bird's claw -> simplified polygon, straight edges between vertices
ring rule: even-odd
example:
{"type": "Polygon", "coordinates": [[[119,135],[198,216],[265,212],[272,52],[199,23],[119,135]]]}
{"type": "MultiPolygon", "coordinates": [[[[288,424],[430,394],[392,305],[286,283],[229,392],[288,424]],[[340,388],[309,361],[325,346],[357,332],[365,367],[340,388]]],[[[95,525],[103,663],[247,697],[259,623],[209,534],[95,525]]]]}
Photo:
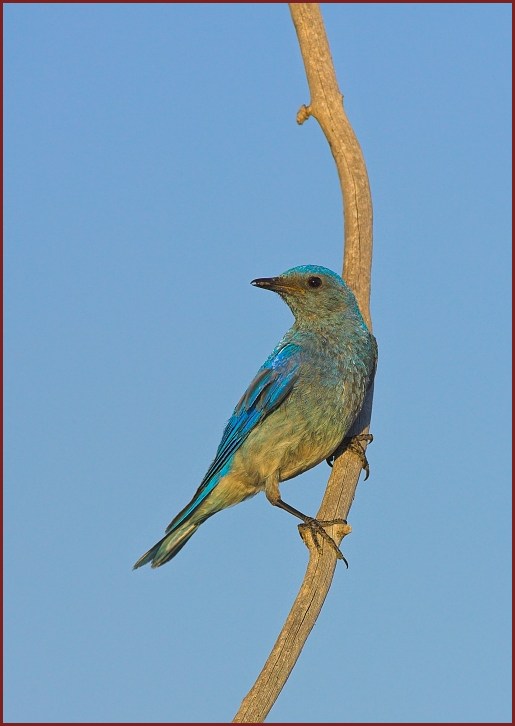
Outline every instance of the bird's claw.
{"type": "Polygon", "coordinates": [[[349,438],[347,441],[347,448],[354,452],[359,458],[362,464],[362,468],[365,472],[364,480],[368,479],[370,473],[370,469],[364,448],[361,443],[363,441],[369,443],[373,441],[373,434],[360,434],[349,438]]]}
{"type": "Polygon", "coordinates": [[[318,538],[319,536],[327,542],[334,550],[338,559],[342,559],[348,569],[348,562],[336,543],[330,535],[325,531],[324,526],[329,526],[337,524],[343,525],[347,525],[346,519],[337,519],[325,521],[309,517],[308,516],[303,524],[298,525],[301,536],[305,541],[303,534],[305,532],[309,532],[309,535],[318,552],[320,553],[322,548],[318,538]]]}
{"type": "Polygon", "coordinates": [[[362,464],[362,468],[365,472],[364,480],[368,479],[370,473],[370,469],[364,448],[361,443],[363,440],[370,444],[373,440],[373,434],[361,434],[344,439],[340,448],[326,459],[327,464],[332,468],[337,455],[342,451],[348,449],[352,451],[359,457],[362,464]]]}

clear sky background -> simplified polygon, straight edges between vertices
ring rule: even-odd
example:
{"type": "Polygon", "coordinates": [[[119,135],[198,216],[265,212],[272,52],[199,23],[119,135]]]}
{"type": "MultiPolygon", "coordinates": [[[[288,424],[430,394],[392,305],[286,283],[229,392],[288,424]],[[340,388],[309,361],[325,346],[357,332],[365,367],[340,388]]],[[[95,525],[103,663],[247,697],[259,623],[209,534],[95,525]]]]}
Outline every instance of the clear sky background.
{"type": "MultiPolygon", "coordinates": [[[[229,722],[257,675],[278,633],[301,581],[308,557],[294,519],[259,496],[210,519],[174,561],[157,570],[131,571],[133,562],[158,539],[173,515],[188,502],[214,456],[224,425],[244,389],[293,318],[279,297],[248,285],[254,277],[275,275],[297,264],[314,263],[342,271],[342,211],[336,172],[326,141],[314,119],[298,128],[295,112],[310,97],[287,4],[5,4],[5,14],[5,720],[16,722],[229,722]]],[[[288,682],[269,716],[269,722],[507,722],[511,720],[510,406],[511,4],[389,4],[323,4],[322,9],[346,108],[367,160],[374,205],[372,312],[379,352],[367,483],[360,482],[349,518],[354,533],[343,542],[350,569],[339,565],[325,607],[288,682]]],[[[284,499],[304,511],[316,513],[330,469],[324,464],[283,486],[284,499]]]]}

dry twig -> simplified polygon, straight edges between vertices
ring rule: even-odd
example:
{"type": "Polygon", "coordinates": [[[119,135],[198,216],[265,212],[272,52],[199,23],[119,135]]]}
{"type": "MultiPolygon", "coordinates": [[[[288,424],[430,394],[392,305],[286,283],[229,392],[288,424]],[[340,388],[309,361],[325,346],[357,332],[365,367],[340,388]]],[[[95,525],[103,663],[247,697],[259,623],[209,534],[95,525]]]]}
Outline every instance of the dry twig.
{"type": "MultiPolygon", "coordinates": [[[[339,89],[319,5],[315,3],[290,3],[289,7],[298,37],[311,96],[309,105],[301,107],[297,117],[299,125],[312,115],[318,121],[327,139],[337,167],[342,192],[344,216],[344,255],[343,276],[356,295],[364,318],[371,329],[369,304],[372,251],[372,207],[367,173],[361,149],[344,110],[343,97],[339,89]]],[[[308,567],[298,594],[274,647],[254,685],[242,702],[233,722],[262,723],[272,707],[287,679],[317,618],[331,584],[337,560],[335,550],[323,542],[319,552],[308,537],[305,541],[310,551],[308,567]]],[[[361,460],[348,449],[336,459],[317,518],[321,520],[346,519],[353,500],[361,468],[361,460]]],[[[364,434],[368,432],[373,394],[371,390],[351,434],[364,434]]],[[[333,526],[329,533],[338,544],[351,529],[348,525],[333,526]]]]}

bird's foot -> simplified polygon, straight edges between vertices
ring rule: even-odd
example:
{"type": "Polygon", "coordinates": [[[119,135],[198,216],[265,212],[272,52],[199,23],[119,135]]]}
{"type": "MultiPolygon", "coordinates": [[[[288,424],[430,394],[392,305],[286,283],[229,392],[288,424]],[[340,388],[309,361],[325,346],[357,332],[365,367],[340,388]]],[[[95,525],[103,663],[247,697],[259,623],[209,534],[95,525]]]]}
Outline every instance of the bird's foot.
{"type": "Polygon", "coordinates": [[[332,467],[337,456],[344,451],[348,449],[352,451],[359,457],[362,464],[362,468],[365,472],[365,476],[364,480],[368,479],[370,473],[370,469],[364,448],[361,443],[363,441],[369,443],[373,441],[373,434],[360,434],[355,436],[346,438],[342,441],[342,443],[332,455],[326,459],[327,464],[332,467]]]}
{"type": "Polygon", "coordinates": [[[347,448],[355,453],[359,458],[362,464],[362,468],[365,472],[364,480],[368,479],[370,473],[370,469],[364,448],[361,441],[369,443],[373,441],[373,437],[372,434],[360,434],[345,440],[348,447],[347,448]]]}
{"type": "Polygon", "coordinates": [[[307,516],[303,524],[298,525],[301,536],[307,545],[306,536],[308,535],[320,554],[322,547],[318,537],[320,537],[327,542],[335,550],[337,558],[342,560],[348,569],[348,563],[346,559],[336,543],[333,539],[326,531],[324,527],[334,525],[345,525],[350,532],[350,528],[345,519],[323,520],[318,520],[307,516]]]}

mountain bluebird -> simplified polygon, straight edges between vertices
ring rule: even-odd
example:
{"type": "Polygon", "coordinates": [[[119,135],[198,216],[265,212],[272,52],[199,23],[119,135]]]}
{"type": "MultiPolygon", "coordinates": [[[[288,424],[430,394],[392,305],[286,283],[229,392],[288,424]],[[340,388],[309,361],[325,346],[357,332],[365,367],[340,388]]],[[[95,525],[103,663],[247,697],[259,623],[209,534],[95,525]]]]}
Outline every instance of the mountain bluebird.
{"type": "Polygon", "coordinates": [[[175,556],[203,522],[218,511],[241,502],[263,490],[270,502],[299,518],[318,534],[330,540],[342,558],[336,545],[322,527],[334,522],[318,522],[281,500],[279,483],[290,479],[331,458],[339,450],[360,410],[375,372],[377,356],[377,346],[362,317],[355,296],[339,275],[322,266],[306,265],[293,268],[276,277],[254,279],[252,285],[277,292],[289,306],[295,318],[294,323],[261,367],[236,406],[225,428],[215,457],[193,498],[167,527],[165,536],[135,563],[134,568],[150,563],[157,568],[175,556]]]}

